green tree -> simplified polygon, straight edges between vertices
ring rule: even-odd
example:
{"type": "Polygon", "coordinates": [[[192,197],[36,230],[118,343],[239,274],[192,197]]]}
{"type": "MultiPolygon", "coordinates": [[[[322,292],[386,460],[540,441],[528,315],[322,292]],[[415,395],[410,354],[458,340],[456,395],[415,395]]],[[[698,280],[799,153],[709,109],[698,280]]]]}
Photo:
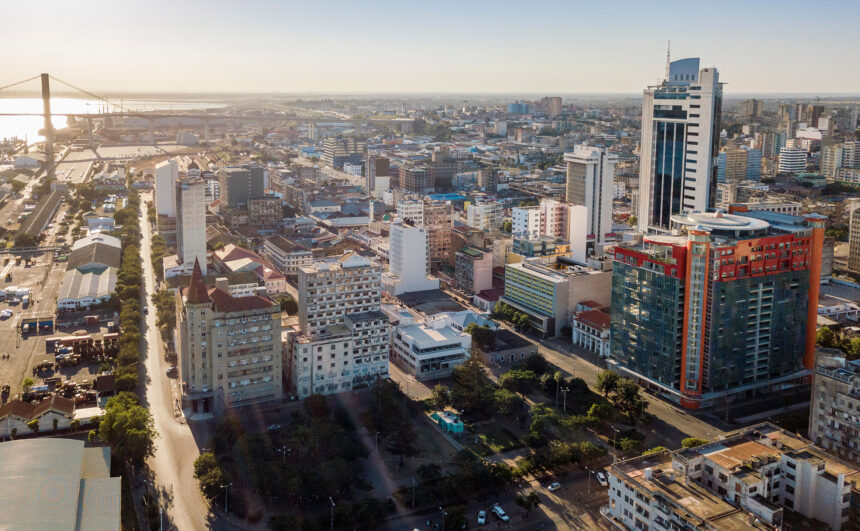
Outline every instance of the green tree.
{"type": "Polygon", "coordinates": [[[38,419],[34,419],[26,423],[28,428],[32,430],[34,434],[35,433],[39,433],[40,428],[38,419]]]}
{"type": "Polygon", "coordinates": [[[628,225],[632,226],[636,226],[638,222],[638,218],[634,215],[631,215],[627,220],[628,225]]]}
{"type": "Polygon", "coordinates": [[[22,388],[24,392],[28,392],[33,386],[35,382],[33,378],[29,377],[26,377],[22,382],[22,388]]]}
{"type": "Polygon", "coordinates": [[[419,466],[416,472],[418,475],[422,482],[429,482],[442,477],[442,471],[440,466],[434,463],[427,463],[419,466]]]}
{"type": "Polygon", "coordinates": [[[836,343],[836,334],[830,327],[824,326],[819,328],[816,334],[816,340],[818,344],[824,347],[829,348],[834,348],[836,343]]]}
{"type": "Polygon", "coordinates": [[[479,326],[474,323],[470,323],[463,331],[471,335],[473,343],[485,349],[491,349],[495,348],[495,332],[487,327],[485,326],[479,326]]]}
{"type": "Polygon", "coordinates": [[[621,378],[618,383],[617,390],[617,402],[621,409],[626,412],[631,419],[636,419],[641,417],[647,407],[648,403],[641,397],[640,392],[641,388],[633,381],[627,378],[621,378]]]}
{"type": "Polygon", "coordinates": [[[454,505],[446,508],[445,525],[445,531],[458,531],[463,528],[464,528],[467,522],[466,509],[466,505],[454,505]]]}
{"type": "Polygon", "coordinates": [[[524,394],[533,390],[537,387],[539,380],[534,371],[519,369],[511,369],[502,375],[499,381],[500,385],[504,388],[517,393],[524,394]]]}
{"type": "Polygon", "coordinates": [[[451,404],[451,391],[449,387],[441,383],[433,386],[431,397],[431,401],[437,410],[443,410],[451,404]]]}
{"type": "Polygon", "coordinates": [[[512,232],[512,221],[510,220],[504,220],[502,223],[502,231],[509,234],[512,232]]]}
{"type": "Polygon", "coordinates": [[[667,450],[667,448],[663,446],[655,446],[643,452],[643,455],[649,455],[661,452],[662,451],[667,450]]]}
{"type": "Polygon", "coordinates": [[[612,407],[605,402],[601,402],[592,404],[587,413],[587,416],[599,420],[606,420],[612,417],[614,411],[612,407]]]}
{"type": "Polygon", "coordinates": [[[114,454],[120,461],[138,466],[143,465],[145,458],[152,456],[154,452],[154,440],[157,436],[152,416],[149,410],[142,407],[139,403],[136,395],[128,392],[122,392],[108,400],[105,409],[105,413],[99,425],[99,436],[105,442],[111,445],[114,454]]]}
{"type": "Polygon", "coordinates": [[[699,438],[691,437],[689,438],[684,438],[681,442],[683,448],[691,448],[703,445],[708,443],[709,441],[699,438]]]}
{"type": "Polygon", "coordinates": [[[852,338],[848,346],[848,357],[852,360],[860,358],[860,338],[852,338]]]}
{"type": "Polygon", "coordinates": [[[215,455],[210,452],[204,452],[198,456],[194,463],[194,477],[198,480],[201,491],[205,497],[211,501],[215,499],[220,495],[222,491],[221,487],[224,483],[224,475],[221,467],[217,461],[215,455]]]}
{"type": "Polygon", "coordinates": [[[471,357],[454,369],[453,374],[452,396],[455,407],[462,412],[482,413],[486,411],[493,402],[493,387],[487,378],[485,368],[476,357],[471,357]]]}
{"type": "Polygon", "coordinates": [[[313,417],[321,418],[329,415],[330,411],[327,402],[326,396],[318,394],[313,394],[305,399],[304,406],[307,413],[313,417]]]}
{"type": "Polygon", "coordinates": [[[523,508],[526,512],[525,518],[528,518],[531,511],[540,505],[540,499],[538,495],[535,491],[531,491],[524,496],[519,494],[518,493],[515,499],[515,503],[523,508]]]}
{"type": "Polygon", "coordinates": [[[604,370],[597,374],[597,390],[605,396],[605,397],[617,391],[620,378],[619,374],[609,370],[604,370]]]}
{"type": "Polygon", "coordinates": [[[516,411],[521,401],[517,394],[505,388],[499,388],[494,391],[494,402],[496,410],[503,415],[509,415],[516,411]]]}
{"type": "Polygon", "coordinates": [[[298,307],[296,301],[291,297],[287,295],[282,295],[276,299],[280,306],[282,311],[287,313],[289,315],[296,315],[298,312],[298,307]]]}

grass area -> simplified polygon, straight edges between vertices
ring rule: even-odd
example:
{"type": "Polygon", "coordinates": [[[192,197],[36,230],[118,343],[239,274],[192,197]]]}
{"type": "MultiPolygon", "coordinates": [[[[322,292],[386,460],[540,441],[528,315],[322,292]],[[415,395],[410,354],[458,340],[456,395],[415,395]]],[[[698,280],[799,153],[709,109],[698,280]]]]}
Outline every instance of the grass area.
{"type": "Polygon", "coordinates": [[[477,454],[481,456],[487,456],[493,454],[503,453],[515,449],[520,448],[524,445],[514,433],[498,424],[495,420],[481,422],[467,426],[468,433],[464,434],[460,442],[477,454]]]}

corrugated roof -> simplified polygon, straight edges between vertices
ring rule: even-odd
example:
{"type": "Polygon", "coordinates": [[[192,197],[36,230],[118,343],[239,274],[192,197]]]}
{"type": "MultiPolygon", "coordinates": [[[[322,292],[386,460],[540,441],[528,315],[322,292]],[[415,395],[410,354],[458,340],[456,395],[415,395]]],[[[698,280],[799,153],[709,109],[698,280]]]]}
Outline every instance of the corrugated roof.
{"type": "Polygon", "coordinates": [[[67,270],[86,268],[95,265],[114,267],[119,268],[121,260],[121,248],[104,243],[94,242],[90,244],[76,249],[70,253],[67,266],[67,270]]]}
{"type": "Polygon", "coordinates": [[[98,298],[109,296],[115,289],[118,268],[112,267],[104,267],[106,268],[93,269],[83,272],[76,269],[65,272],[63,280],[58,297],[58,301],[69,300],[78,300],[86,298],[98,298]]]}

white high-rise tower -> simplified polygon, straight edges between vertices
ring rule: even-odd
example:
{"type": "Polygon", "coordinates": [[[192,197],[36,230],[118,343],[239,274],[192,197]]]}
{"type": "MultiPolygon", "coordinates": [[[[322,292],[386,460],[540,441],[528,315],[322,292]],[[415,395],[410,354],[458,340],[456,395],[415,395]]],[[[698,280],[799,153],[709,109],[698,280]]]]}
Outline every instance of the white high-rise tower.
{"type": "Polygon", "coordinates": [[[576,145],[573,152],[565,153],[564,159],[567,164],[567,175],[566,198],[568,203],[585,206],[587,214],[586,227],[587,233],[598,248],[606,239],[606,235],[612,232],[612,206],[615,166],[618,161],[617,155],[600,146],[576,145]]]}

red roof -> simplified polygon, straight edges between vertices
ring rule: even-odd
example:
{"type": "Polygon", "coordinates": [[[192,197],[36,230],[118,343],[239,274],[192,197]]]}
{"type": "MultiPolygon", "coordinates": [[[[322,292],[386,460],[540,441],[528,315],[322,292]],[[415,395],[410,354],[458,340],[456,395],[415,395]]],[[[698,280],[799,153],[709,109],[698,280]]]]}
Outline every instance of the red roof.
{"type": "Polygon", "coordinates": [[[34,405],[18,399],[13,399],[0,407],[0,418],[11,415],[28,421],[37,418],[50,411],[56,411],[63,414],[70,415],[74,414],[74,401],[57,395],[52,395],[38,404],[34,405]]]}
{"type": "Polygon", "coordinates": [[[215,310],[219,312],[235,312],[266,308],[276,305],[270,298],[256,295],[241,297],[235,297],[217,287],[209,290],[208,295],[209,299],[214,303],[215,310]]]}
{"type": "Polygon", "coordinates": [[[575,315],[575,320],[593,328],[600,330],[604,330],[609,328],[611,319],[609,314],[600,310],[589,310],[587,311],[580,312],[575,315]]]}
{"type": "Polygon", "coordinates": [[[497,301],[504,293],[504,289],[492,289],[488,290],[483,290],[476,296],[482,299],[488,301],[497,301]]]}
{"type": "Polygon", "coordinates": [[[228,244],[221,250],[214,252],[214,255],[222,262],[227,262],[247,258],[255,262],[271,267],[271,263],[261,256],[253,251],[232,244],[228,244]]]}
{"type": "Polygon", "coordinates": [[[579,303],[580,305],[585,306],[592,308],[598,309],[604,306],[595,301],[591,300],[587,300],[579,303]]]}
{"type": "Polygon", "coordinates": [[[210,301],[205,283],[204,284],[202,272],[199,265],[199,261],[195,258],[195,263],[193,269],[189,285],[186,291],[186,299],[188,303],[197,304],[206,303],[210,301]]]}

